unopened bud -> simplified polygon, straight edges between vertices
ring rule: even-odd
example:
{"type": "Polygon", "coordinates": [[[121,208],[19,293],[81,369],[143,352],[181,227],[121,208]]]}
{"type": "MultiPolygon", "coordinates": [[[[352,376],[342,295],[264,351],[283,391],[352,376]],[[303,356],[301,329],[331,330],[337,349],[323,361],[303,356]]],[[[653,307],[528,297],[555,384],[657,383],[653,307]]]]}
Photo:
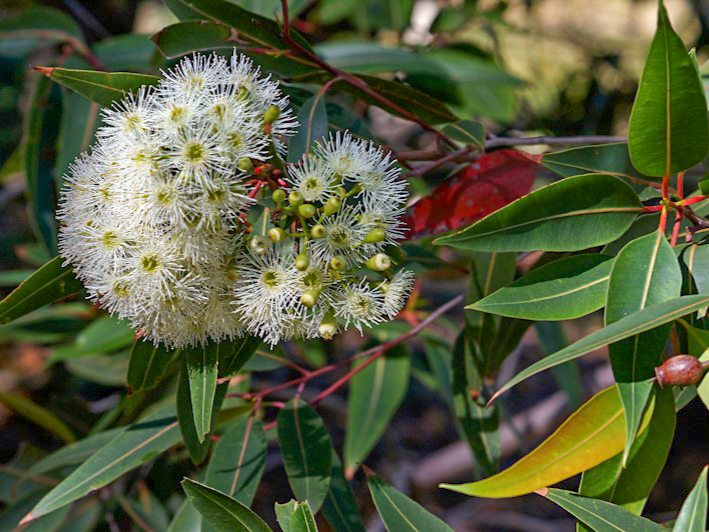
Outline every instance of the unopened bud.
{"type": "Polygon", "coordinates": [[[267,239],[260,235],[256,235],[251,237],[248,245],[251,252],[256,255],[261,255],[265,254],[268,248],[269,244],[267,239]]]}
{"type": "Polygon", "coordinates": [[[346,266],[346,261],[344,257],[340,256],[335,256],[330,260],[329,264],[332,269],[337,271],[344,270],[346,266]]]}
{"type": "Polygon", "coordinates": [[[316,214],[316,210],[314,206],[311,204],[301,204],[298,208],[298,213],[305,218],[311,218],[316,214]]]}
{"type": "Polygon", "coordinates": [[[307,307],[311,307],[315,305],[317,301],[318,297],[320,293],[320,290],[312,289],[304,291],[300,298],[300,302],[307,307]]]}
{"type": "Polygon", "coordinates": [[[326,216],[329,216],[340,210],[341,205],[341,201],[338,197],[331,196],[326,202],[323,209],[326,216]]]}
{"type": "Polygon", "coordinates": [[[337,325],[335,320],[333,316],[328,313],[323,319],[319,327],[319,332],[322,338],[328,341],[332,339],[337,332],[337,325]]]}
{"type": "Polygon", "coordinates": [[[276,227],[268,230],[268,237],[272,242],[277,243],[283,241],[286,237],[286,233],[283,229],[276,227]]]}
{"type": "Polygon", "coordinates": [[[291,206],[296,207],[297,207],[303,203],[303,199],[301,194],[300,193],[296,191],[291,191],[288,196],[288,200],[291,206]]]}
{"type": "Polygon", "coordinates": [[[391,260],[388,255],[382,253],[378,253],[367,260],[366,265],[367,268],[374,271],[384,271],[390,268],[392,264],[391,260]]]}
{"type": "Polygon", "coordinates": [[[247,172],[251,170],[253,166],[251,159],[247,157],[244,157],[238,160],[237,166],[241,171],[247,172]]]}
{"type": "Polygon", "coordinates": [[[313,238],[318,239],[323,238],[326,234],[326,230],[324,226],[320,224],[315,224],[311,229],[311,235],[313,238]]]}
{"type": "Polygon", "coordinates": [[[691,355],[676,355],[668,359],[661,365],[655,368],[655,372],[658,384],[662,387],[667,385],[684,387],[697,384],[702,380],[705,369],[700,361],[695,357],[691,355]]]}
{"type": "Polygon", "coordinates": [[[299,271],[305,271],[309,266],[309,260],[307,255],[303,252],[296,257],[295,264],[295,268],[299,271]]]}
{"type": "Polygon", "coordinates": [[[386,234],[385,229],[377,228],[368,233],[364,240],[364,243],[377,243],[382,241],[386,238],[386,234]]]}
{"type": "Polygon", "coordinates": [[[270,124],[274,121],[279,118],[281,111],[279,107],[275,105],[272,105],[267,108],[263,118],[264,124],[270,124]]]}
{"type": "Polygon", "coordinates": [[[277,189],[273,191],[272,196],[273,201],[277,204],[281,203],[285,200],[286,196],[285,191],[281,189],[277,189]]]}

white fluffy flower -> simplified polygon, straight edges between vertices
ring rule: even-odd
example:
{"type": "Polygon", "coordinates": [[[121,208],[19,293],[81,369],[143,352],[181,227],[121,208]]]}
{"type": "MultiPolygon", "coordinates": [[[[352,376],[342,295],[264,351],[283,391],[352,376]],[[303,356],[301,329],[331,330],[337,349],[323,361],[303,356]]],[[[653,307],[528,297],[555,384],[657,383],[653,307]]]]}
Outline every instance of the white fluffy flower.
{"type": "Polygon", "coordinates": [[[414,281],[414,274],[409,270],[399,270],[389,281],[385,281],[379,285],[380,290],[384,293],[383,310],[389,319],[393,319],[401,310],[404,306],[411,292],[414,281]]]}
{"type": "Polygon", "coordinates": [[[335,190],[337,185],[334,173],[331,168],[324,164],[319,159],[309,158],[305,158],[301,165],[291,168],[287,181],[292,185],[293,189],[301,194],[304,201],[308,202],[325,201],[335,190]]]}
{"type": "Polygon", "coordinates": [[[384,298],[381,290],[371,287],[369,281],[363,279],[357,284],[348,284],[343,288],[334,304],[335,314],[344,324],[345,328],[352,325],[361,332],[364,327],[370,327],[387,319],[384,307],[384,298]]]}

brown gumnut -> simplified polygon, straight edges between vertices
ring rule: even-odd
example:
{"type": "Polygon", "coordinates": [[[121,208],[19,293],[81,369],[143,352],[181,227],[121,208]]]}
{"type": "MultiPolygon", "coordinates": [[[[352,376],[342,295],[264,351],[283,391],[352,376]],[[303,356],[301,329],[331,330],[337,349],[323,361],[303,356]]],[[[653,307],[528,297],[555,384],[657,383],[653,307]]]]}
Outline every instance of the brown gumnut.
{"type": "Polygon", "coordinates": [[[655,372],[658,384],[662,387],[666,385],[675,386],[687,386],[694,385],[700,382],[704,373],[704,369],[701,362],[695,357],[691,355],[676,355],[668,359],[661,365],[655,368],[655,372]]]}

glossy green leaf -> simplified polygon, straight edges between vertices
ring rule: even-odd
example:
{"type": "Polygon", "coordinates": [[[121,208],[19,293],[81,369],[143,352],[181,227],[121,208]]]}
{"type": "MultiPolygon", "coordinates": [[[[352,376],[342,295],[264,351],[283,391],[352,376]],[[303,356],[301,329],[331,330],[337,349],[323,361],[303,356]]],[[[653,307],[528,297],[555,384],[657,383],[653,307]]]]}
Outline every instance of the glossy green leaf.
{"type": "Polygon", "coordinates": [[[495,470],[500,452],[499,429],[499,413],[497,407],[486,408],[480,398],[483,386],[483,377],[482,368],[484,363],[482,354],[475,348],[479,345],[473,338],[475,331],[466,328],[458,337],[454,345],[451,366],[451,388],[453,395],[453,409],[458,423],[467,442],[470,446],[477,464],[484,473],[488,474],[495,470]]]}
{"type": "Polygon", "coordinates": [[[329,491],[331,463],[331,442],[330,437],[320,416],[309,406],[301,400],[297,398],[290,401],[279,412],[277,419],[278,438],[285,468],[292,491],[298,500],[307,500],[315,513],[319,510],[329,491]]]}
{"type": "Polygon", "coordinates": [[[264,470],[267,451],[267,443],[262,423],[250,417],[241,419],[231,425],[222,433],[219,441],[214,445],[213,452],[207,467],[205,483],[210,486],[223,492],[247,506],[251,506],[264,470]]]}
{"type": "Polygon", "coordinates": [[[215,388],[207,418],[209,419],[206,434],[201,434],[196,428],[192,388],[187,361],[185,361],[178,382],[176,402],[177,408],[177,415],[183,440],[193,463],[197,465],[205,461],[211,442],[211,437],[221,405],[228,387],[228,383],[222,383],[215,388]]]}
{"type": "Polygon", "coordinates": [[[709,296],[703,295],[694,295],[676,298],[660,304],[650,306],[627,316],[599,330],[592,333],[561,350],[529,366],[509,381],[494,394],[493,399],[502,393],[531,376],[562,363],[574,359],[598,348],[633,336],[671,322],[676,319],[706,307],[709,303],[709,296]]]}
{"type": "MultiPolygon", "coordinates": [[[[569,361],[569,362],[556,366],[551,369],[554,378],[558,383],[560,388],[564,390],[568,398],[569,406],[574,410],[581,406],[583,402],[583,387],[579,365],[576,361],[569,361]]],[[[539,341],[540,347],[546,355],[561,349],[568,344],[568,338],[560,322],[537,322],[534,325],[539,341]]]]}
{"type": "Polygon", "coordinates": [[[314,517],[306,500],[303,502],[292,500],[287,503],[279,504],[275,503],[275,509],[277,520],[283,532],[317,532],[317,528],[314,517]]]}
{"type": "Polygon", "coordinates": [[[223,341],[218,343],[218,377],[225,377],[237,374],[243,368],[249,371],[254,371],[254,369],[247,367],[250,361],[253,361],[256,349],[261,345],[261,339],[250,335],[246,335],[231,341],[223,341]]]}
{"type": "Polygon", "coordinates": [[[664,5],[660,0],[659,6],[657,30],[649,51],[630,118],[628,136],[628,144],[631,158],[636,169],[648,175],[663,176],[685,170],[704,159],[709,145],[709,124],[707,118],[707,104],[699,76],[681,40],[671,27],[664,5]]]}
{"type": "Polygon", "coordinates": [[[468,145],[474,145],[484,152],[486,133],[485,126],[481,123],[468,120],[463,120],[447,125],[441,132],[452,140],[468,145]]]}
{"type": "Polygon", "coordinates": [[[48,365],[61,361],[93,354],[107,354],[125,348],[130,345],[134,337],[134,333],[128,322],[111,316],[101,316],[86,327],[78,334],[73,345],[57,348],[50,356],[47,361],[48,365]]]}
{"type": "Polygon", "coordinates": [[[581,317],[604,306],[608,280],[612,262],[609,257],[598,254],[582,254],[551,262],[533,270],[511,284],[474,303],[465,308],[508,316],[536,320],[563,320],[581,317]]]}
{"type": "Polygon", "coordinates": [[[123,34],[106,38],[94,44],[94,51],[107,70],[113,71],[146,72],[154,71],[155,67],[165,66],[155,55],[155,45],[150,39],[148,35],[142,34],[123,34]]]}
{"type": "Polygon", "coordinates": [[[202,516],[194,506],[188,499],[185,499],[173,517],[166,532],[201,532],[203,525],[202,516]]]}
{"type": "Polygon", "coordinates": [[[537,190],[513,202],[462,230],[436,239],[434,244],[456,247],[464,250],[493,251],[575,251],[603,244],[617,238],[625,232],[641,209],[639,200],[632,188],[616,177],[603,174],[587,174],[564,179],[537,190]]]}
{"type": "Polygon", "coordinates": [[[39,517],[76,500],[90,492],[106,485],[125,473],[154,458],[180,440],[178,424],[173,403],[158,408],[122,432],[95,453],[38,502],[26,519],[31,519],[39,517]]]}
{"type": "Polygon", "coordinates": [[[429,512],[420,505],[387,483],[377,476],[370,476],[367,480],[369,490],[379,515],[388,531],[403,532],[407,531],[418,532],[452,532],[451,528],[439,518],[429,512]]]}
{"type": "Polygon", "coordinates": [[[131,391],[147,390],[156,386],[170,370],[172,365],[181,355],[181,349],[168,349],[164,345],[141,339],[135,339],[130,352],[130,358],[127,375],[127,385],[131,391]]]}
{"type": "MultiPolygon", "coordinates": [[[[705,373],[705,374],[702,380],[696,388],[696,392],[707,409],[709,409],[709,373],[705,373]]],[[[709,350],[706,350],[699,358],[699,360],[704,363],[709,362],[709,350]]]]}
{"type": "Polygon", "coordinates": [[[329,491],[321,509],[323,515],[330,525],[333,530],[345,532],[364,532],[365,530],[361,517],[358,510],[358,506],[351,486],[344,475],[344,470],[341,461],[333,448],[331,463],[331,478],[329,491]]]}
{"type": "Polygon", "coordinates": [[[579,495],[604,500],[615,504],[637,515],[641,513],[650,492],[654,486],[665,464],[674,435],[676,420],[674,397],[671,388],[658,389],[654,400],[654,407],[647,428],[638,435],[633,444],[625,468],[622,464],[622,454],[617,455],[591,469],[584,472],[579,488],[579,495]]]}
{"type": "Polygon", "coordinates": [[[566,177],[590,173],[601,173],[613,175],[620,177],[630,177],[649,178],[633,167],[628,151],[627,143],[611,143],[607,144],[577,147],[545,154],[542,160],[542,165],[559,175],[566,177]]]}
{"type": "Polygon", "coordinates": [[[119,493],[113,495],[114,499],[123,510],[130,515],[133,521],[144,523],[149,529],[162,531],[167,529],[169,525],[169,517],[167,511],[159,499],[150,491],[146,488],[142,488],[139,492],[139,496],[137,500],[126,497],[119,493]]]}
{"type": "Polygon", "coordinates": [[[311,150],[313,143],[320,140],[327,135],[328,129],[328,120],[325,102],[324,93],[319,91],[308,99],[302,106],[298,114],[298,118],[299,128],[297,132],[288,142],[288,162],[293,163],[299,161],[303,156],[311,150]]]}
{"type": "Polygon", "coordinates": [[[168,59],[174,59],[193,51],[200,51],[213,50],[218,48],[233,49],[235,42],[229,42],[232,32],[231,28],[223,24],[204,20],[189,20],[167,26],[151,37],[161,54],[168,59]]]}
{"type": "Polygon", "coordinates": [[[74,91],[103,106],[110,106],[114,101],[122,99],[128,93],[135,90],[144,85],[153,85],[157,83],[159,78],[155,76],[142,74],[119,72],[104,72],[53,67],[35,67],[50,79],[63,86],[74,91]]]}
{"type": "Polygon", "coordinates": [[[618,254],[623,247],[633,240],[640,237],[651,233],[657,230],[659,222],[660,213],[651,213],[638,216],[633,222],[626,232],[617,239],[609,243],[602,249],[601,253],[608,256],[614,256],[618,254]]]}
{"type": "Polygon", "coordinates": [[[354,41],[346,40],[325,42],[314,47],[317,53],[333,67],[349,72],[361,74],[374,74],[392,72],[404,72],[408,74],[422,74],[440,77],[446,76],[446,72],[436,61],[423,57],[416,53],[402,49],[383,45],[367,41],[354,41]]]}
{"type": "Polygon", "coordinates": [[[84,380],[105,386],[112,387],[121,387],[125,385],[128,366],[128,361],[127,352],[108,355],[89,355],[78,358],[69,358],[64,361],[65,368],[71,373],[84,380]]]}
{"type": "Polygon", "coordinates": [[[707,472],[708,466],[704,466],[692,490],[683,503],[678,515],[673,526],[673,532],[705,532],[707,521],[707,472]]]}
{"type": "Polygon", "coordinates": [[[492,476],[476,482],[456,485],[442,484],[441,487],[469,495],[491,498],[505,498],[526,494],[556,483],[595,466],[622,451],[625,440],[625,429],[622,406],[616,386],[612,386],[595,395],[565,420],[557,430],[532,451],[506,469],[492,476]]]}
{"type": "MultiPolygon", "coordinates": [[[[346,471],[354,471],[366,458],[387,429],[408,388],[410,364],[409,355],[405,348],[398,346],[376,360],[350,380],[348,399],[348,411],[343,456],[346,471]]],[[[354,361],[352,370],[364,361],[354,361]]]]}
{"type": "Polygon", "coordinates": [[[624,532],[634,530],[646,532],[656,532],[667,531],[664,527],[645,518],[635,515],[620,507],[608,502],[584,497],[568,491],[552,488],[542,492],[545,497],[555,503],[592,529],[598,531],[609,532],[613,531],[624,532]]]}
{"type": "Polygon", "coordinates": [[[212,424],[212,413],[217,385],[218,361],[218,343],[212,342],[206,345],[187,349],[185,353],[185,357],[189,387],[189,392],[195,430],[200,443],[204,440],[209,431],[212,424]]]}
{"type": "Polygon", "coordinates": [[[44,474],[60,467],[74,465],[82,463],[119,434],[125,430],[125,427],[119,427],[91,435],[62,447],[53,452],[32,465],[27,471],[25,477],[44,474]]]}
{"type": "Polygon", "coordinates": [[[211,526],[219,532],[267,532],[271,530],[260,517],[246,506],[225,494],[198,482],[185,478],[181,483],[188,498],[211,526]]]}
{"type": "Polygon", "coordinates": [[[0,55],[9,55],[13,57],[21,57],[27,55],[40,48],[53,46],[59,43],[66,42],[82,51],[86,50],[86,46],[83,42],[82,32],[75,20],[67,14],[55,8],[38,5],[32,5],[15,16],[5,16],[0,22],[0,55]]]}
{"type": "Polygon", "coordinates": [[[682,254],[682,259],[692,277],[697,293],[702,294],[709,293],[709,245],[705,244],[699,245],[695,243],[689,246],[682,254]]]}
{"type": "Polygon", "coordinates": [[[0,401],[5,407],[35,424],[44,428],[65,442],[72,442],[76,441],[75,435],[63,421],[50,411],[28,399],[16,394],[2,391],[0,391],[0,401]]]}
{"type": "MultiPolygon", "coordinates": [[[[608,283],[608,294],[604,322],[608,325],[649,306],[658,305],[681,295],[682,275],[675,253],[662,232],[658,231],[632,241],[623,248],[615,259],[608,283]]],[[[652,389],[654,380],[654,368],[661,363],[670,326],[666,324],[657,328],[609,345],[609,355],[616,382],[624,408],[627,439],[622,459],[626,460],[652,389]]]]}

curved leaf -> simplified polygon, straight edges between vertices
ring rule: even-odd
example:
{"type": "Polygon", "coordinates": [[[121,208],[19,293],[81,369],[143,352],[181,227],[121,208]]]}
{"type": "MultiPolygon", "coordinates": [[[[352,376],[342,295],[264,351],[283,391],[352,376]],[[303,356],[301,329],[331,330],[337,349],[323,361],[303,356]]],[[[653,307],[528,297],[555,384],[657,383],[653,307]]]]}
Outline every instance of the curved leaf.
{"type": "Polygon", "coordinates": [[[556,483],[597,465],[623,450],[625,439],[625,429],[622,406],[616,386],[612,386],[595,395],[564,421],[556,431],[532,451],[508,468],[488,478],[475,482],[457,485],[442,484],[441,487],[469,495],[492,498],[502,498],[523,495],[556,483]]]}
{"type": "Polygon", "coordinates": [[[482,123],[469,120],[460,120],[443,128],[442,133],[455,141],[468,145],[474,145],[484,152],[486,133],[485,127],[482,123]]]}
{"type": "Polygon", "coordinates": [[[88,355],[105,354],[120,350],[130,345],[134,337],[134,333],[128,322],[111,316],[102,316],[92,322],[78,334],[73,345],[57,348],[46,361],[48,365],[61,361],[88,355]]]}
{"type": "Polygon", "coordinates": [[[705,308],[709,303],[709,296],[702,295],[684,296],[651,306],[627,316],[583,338],[561,350],[531,365],[511,379],[494,394],[491,401],[507,390],[526,379],[545,370],[583,355],[598,348],[638,334],[660,326],[691,313],[705,308]]]}
{"type": "Polygon", "coordinates": [[[706,527],[707,517],[707,465],[703,469],[692,490],[685,500],[674,524],[673,528],[673,532],[704,532],[706,527]]]}
{"type": "Polygon", "coordinates": [[[610,143],[607,144],[577,147],[545,154],[542,160],[542,165],[559,175],[566,177],[589,173],[602,173],[614,175],[621,177],[633,177],[648,178],[643,174],[639,173],[633,166],[628,151],[627,143],[610,143]]]}
{"type": "Polygon", "coordinates": [[[307,500],[313,511],[317,512],[328,494],[330,482],[331,458],[331,444],[330,437],[321,418],[313,409],[301,400],[297,398],[290,401],[279,412],[277,419],[278,437],[288,480],[294,494],[298,500],[307,500]]]}
{"type": "Polygon", "coordinates": [[[348,532],[364,532],[365,530],[357,505],[352,488],[344,475],[344,470],[337,454],[333,448],[332,452],[331,469],[331,479],[330,486],[327,497],[324,502],[321,511],[333,530],[348,532]]]}
{"type": "Polygon", "coordinates": [[[681,40],[671,27],[664,5],[660,0],[659,5],[657,30],[649,51],[631,114],[629,125],[628,144],[631,158],[636,169],[648,175],[663,176],[685,170],[704,159],[709,145],[709,124],[707,118],[707,104],[698,73],[681,40]]]}
{"type": "Polygon", "coordinates": [[[445,522],[426,510],[420,505],[376,476],[370,476],[367,480],[369,490],[380,517],[389,531],[404,532],[452,532],[452,530],[445,522]]]}
{"type": "Polygon", "coordinates": [[[194,425],[199,442],[203,442],[212,425],[212,414],[217,386],[218,344],[211,341],[209,344],[188,349],[185,356],[186,368],[189,384],[189,393],[194,425]]]}
{"type": "Polygon", "coordinates": [[[561,507],[594,530],[606,532],[625,532],[633,530],[648,532],[658,532],[667,531],[664,527],[645,518],[635,515],[620,507],[605,501],[587,498],[568,491],[552,488],[543,491],[542,495],[561,507]]]}
{"type": "Polygon", "coordinates": [[[198,482],[185,478],[181,483],[188,498],[210,525],[220,532],[270,532],[270,528],[260,517],[246,506],[225,494],[198,482]]]}
{"type": "Polygon", "coordinates": [[[631,187],[615,176],[603,174],[587,174],[564,179],[537,190],[511,203],[461,231],[435,239],[434,244],[451,246],[466,250],[491,251],[575,251],[607,243],[623,234],[641,210],[639,199],[631,187]]]}
{"type": "Polygon", "coordinates": [[[598,254],[583,254],[561,259],[544,265],[533,270],[508,286],[501,289],[465,308],[496,314],[527,319],[553,321],[571,319],[583,316],[604,306],[608,280],[612,264],[611,258],[598,254]]]}
{"type": "Polygon", "coordinates": [[[74,91],[103,106],[110,106],[114,101],[122,99],[128,93],[135,90],[144,85],[155,85],[160,78],[150,75],[120,72],[103,72],[53,67],[34,67],[50,79],[65,87],[74,91]]]}
{"type": "Polygon", "coordinates": [[[297,133],[288,141],[288,162],[293,163],[299,161],[305,154],[309,152],[314,142],[319,140],[327,135],[328,129],[328,122],[327,111],[325,105],[324,93],[319,91],[304,102],[298,114],[298,122],[300,125],[297,133]]]}
{"type": "Polygon", "coordinates": [[[125,473],[152,459],[179,441],[180,435],[173,403],[161,407],[123,431],[94,454],[46,495],[40,501],[22,521],[26,522],[57,509],[78,499],[89,493],[106,485],[125,473]]]}
{"type": "Polygon", "coordinates": [[[156,344],[148,340],[135,339],[131,350],[127,375],[127,384],[131,391],[137,391],[150,389],[156,386],[168,372],[173,362],[177,360],[181,353],[181,349],[167,349],[164,345],[156,344]]]}
{"type": "MultiPolygon", "coordinates": [[[[392,417],[398,408],[408,388],[410,363],[407,351],[403,348],[394,348],[385,355],[379,357],[371,364],[351,379],[348,397],[348,413],[343,455],[346,471],[353,471],[368,455],[377,443],[387,428],[392,417]]],[[[352,369],[358,366],[362,361],[355,361],[352,369]]]]}
{"type": "Polygon", "coordinates": [[[75,435],[63,421],[50,411],[28,399],[12,393],[0,391],[0,401],[5,407],[35,424],[44,428],[67,443],[76,441],[75,435]]]}
{"type": "Polygon", "coordinates": [[[279,504],[275,503],[275,509],[277,520],[283,532],[317,532],[317,526],[312,512],[306,500],[303,502],[292,500],[287,503],[279,504]]]}
{"type": "MultiPolygon", "coordinates": [[[[615,259],[608,283],[608,296],[606,304],[605,321],[608,325],[651,305],[659,305],[680,295],[682,280],[682,274],[675,253],[662,232],[657,230],[653,233],[632,241],[623,248],[615,259]]],[[[624,408],[627,438],[623,458],[625,463],[654,383],[654,368],[661,362],[670,325],[666,324],[659,327],[609,345],[609,355],[615,379],[624,408]]]]}

